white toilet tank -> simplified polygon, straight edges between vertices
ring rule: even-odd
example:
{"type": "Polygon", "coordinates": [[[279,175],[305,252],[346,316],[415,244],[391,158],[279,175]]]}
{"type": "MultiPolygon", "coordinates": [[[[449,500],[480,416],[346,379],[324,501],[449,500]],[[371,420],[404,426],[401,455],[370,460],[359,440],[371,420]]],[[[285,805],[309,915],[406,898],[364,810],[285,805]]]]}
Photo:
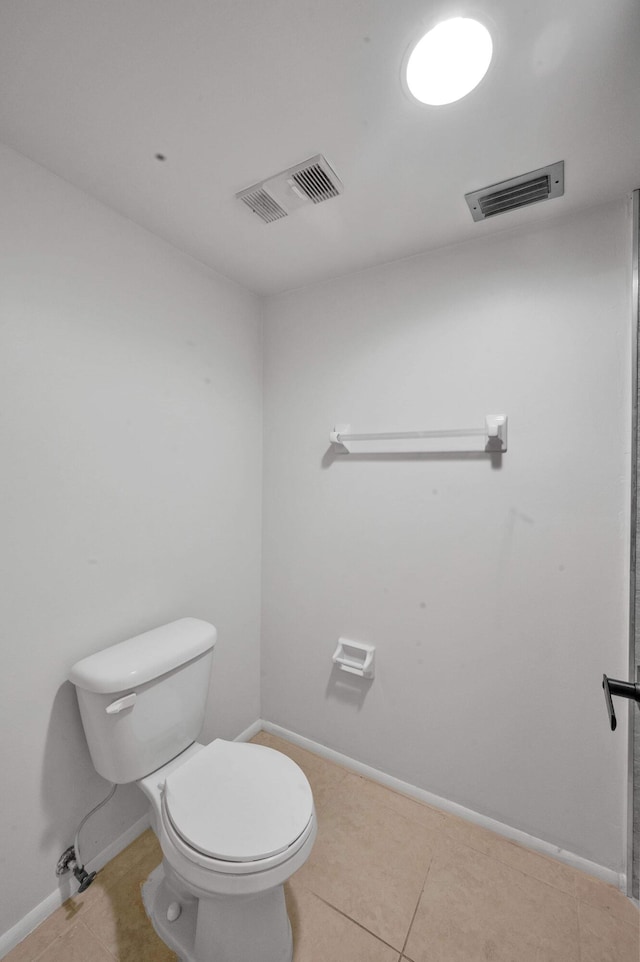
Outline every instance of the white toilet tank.
{"type": "Polygon", "coordinates": [[[214,647],[218,633],[210,623],[194,618],[184,618],[144,633],[84,658],[72,667],[69,677],[76,687],[82,720],[94,768],[107,780],[118,783],[136,781],[160,767],[181,752],[197,738],[203,725],[214,647]]]}

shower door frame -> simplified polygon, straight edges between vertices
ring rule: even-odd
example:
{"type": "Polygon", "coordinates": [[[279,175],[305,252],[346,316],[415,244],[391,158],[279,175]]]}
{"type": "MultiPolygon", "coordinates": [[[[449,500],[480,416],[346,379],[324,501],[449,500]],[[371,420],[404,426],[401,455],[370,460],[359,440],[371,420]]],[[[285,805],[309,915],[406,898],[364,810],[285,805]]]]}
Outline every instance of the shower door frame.
{"type": "MultiPolygon", "coordinates": [[[[631,516],[630,549],[629,660],[629,681],[640,681],[640,572],[637,566],[637,545],[640,538],[640,519],[638,515],[638,488],[640,440],[638,434],[640,427],[638,414],[640,385],[638,376],[640,367],[638,355],[639,346],[640,302],[639,276],[640,272],[640,190],[636,189],[632,196],[632,268],[631,283],[632,305],[632,422],[631,455],[631,516]]],[[[628,727],[628,771],[627,848],[627,893],[629,897],[640,898],[640,710],[630,701],[628,727]]]]}

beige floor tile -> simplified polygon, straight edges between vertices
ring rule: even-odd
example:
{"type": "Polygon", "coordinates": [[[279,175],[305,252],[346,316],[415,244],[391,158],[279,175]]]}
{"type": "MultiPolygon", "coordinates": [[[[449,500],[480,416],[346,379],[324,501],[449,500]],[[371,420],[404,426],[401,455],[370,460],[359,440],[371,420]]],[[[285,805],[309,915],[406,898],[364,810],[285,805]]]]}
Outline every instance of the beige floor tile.
{"type": "Polygon", "coordinates": [[[506,839],[496,836],[488,854],[500,861],[512,867],[552,886],[570,895],[575,895],[577,871],[553,859],[532,851],[506,839]]]}
{"type": "Polygon", "coordinates": [[[145,912],[141,895],[141,887],[144,877],[132,875],[120,878],[117,884],[106,891],[106,897],[85,907],[82,916],[82,920],[88,928],[120,962],[174,962],[177,957],[157,936],[145,912]]]}
{"type": "Polygon", "coordinates": [[[68,931],[76,922],[75,918],[71,918],[61,909],[57,910],[6,956],[2,962],[32,962],[53,942],[68,931]]]}
{"type": "Polygon", "coordinates": [[[610,912],[579,901],[578,906],[580,929],[581,962],[637,962],[640,958],[640,924],[630,925],[622,922],[610,912]]]}
{"type": "Polygon", "coordinates": [[[496,834],[485,829],[465,819],[445,813],[445,823],[443,829],[444,833],[457,843],[470,847],[477,851],[488,854],[498,838],[496,834]]]}
{"type": "Polygon", "coordinates": [[[425,827],[438,831],[443,831],[446,823],[446,817],[444,813],[421,802],[394,791],[381,784],[353,773],[348,773],[345,780],[342,784],[342,789],[351,792],[357,793],[363,805],[370,806],[381,805],[400,815],[425,827]]]}
{"type": "Polygon", "coordinates": [[[294,944],[294,962],[361,962],[398,962],[398,953],[300,886],[294,890],[287,884],[287,908],[292,925],[294,944]]]}
{"type": "Polygon", "coordinates": [[[289,757],[299,765],[307,777],[312,789],[316,811],[321,814],[325,806],[331,799],[336,787],[348,774],[346,769],[292,743],[266,732],[262,731],[251,739],[252,742],[276,749],[289,757]]]}
{"type": "Polygon", "coordinates": [[[579,962],[577,904],[575,898],[468,847],[452,844],[448,840],[439,846],[433,861],[404,952],[412,962],[474,962],[484,959],[499,962],[579,962]]]}
{"type": "Polygon", "coordinates": [[[340,783],[320,821],[318,837],[308,862],[294,877],[292,886],[303,885],[393,947],[401,950],[426,876],[437,839],[436,833],[398,814],[378,801],[373,802],[366,790],[361,795],[352,781],[340,783]]]}
{"type": "Polygon", "coordinates": [[[625,897],[618,889],[599,880],[583,873],[576,873],[576,897],[581,901],[609,913],[615,918],[630,925],[640,926],[640,912],[631,900],[625,897]]]}
{"type": "Polygon", "coordinates": [[[38,958],[38,962],[85,962],[89,960],[93,962],[114,962],[113,957],[107,950],[84,925],[81,921],[76,921],[65,934],[54,941],[38,958]]]}

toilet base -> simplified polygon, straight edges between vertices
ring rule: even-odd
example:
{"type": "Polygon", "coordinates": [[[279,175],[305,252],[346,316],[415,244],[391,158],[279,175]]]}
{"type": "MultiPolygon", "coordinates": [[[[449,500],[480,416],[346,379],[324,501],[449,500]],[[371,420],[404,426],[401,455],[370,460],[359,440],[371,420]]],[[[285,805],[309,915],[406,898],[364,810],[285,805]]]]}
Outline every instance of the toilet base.
{"type": "Polygon", "coordinates": [[[142,894],[145,909],[157,934],[179,957],[182,962],[292,962],[293,952],[291,928],[287,914],[282,885],[254,895],[213,896],[199,899],[181,891],[174,885],[164,863],[154,870],[143,885],[142,894]],[[180,906],[180,916],[172,922],[167,919],[169,906],[177,902],[180,906]]]}
{"type": "Polygon", "coordinates": [[[163,865],[161,864],[149,875],[142,888],[142,897],[145,910],[157,934],[163,942],[177,954],[182,962],[196,962],[194,952],[198,905],[198,901],[194,898],[189,901],[173,892],[167,883],[163,865]],[[170,905],[177,901],[181,904],[181,913],[179,918],[172,922],[168,921],[167,915],[170,905]]]}

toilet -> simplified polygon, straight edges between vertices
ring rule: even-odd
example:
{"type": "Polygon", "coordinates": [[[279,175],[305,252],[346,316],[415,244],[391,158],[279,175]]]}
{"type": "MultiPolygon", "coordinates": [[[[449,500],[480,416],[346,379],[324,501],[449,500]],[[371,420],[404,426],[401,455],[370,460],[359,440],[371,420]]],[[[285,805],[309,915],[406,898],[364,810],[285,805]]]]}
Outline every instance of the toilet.
{"type": "Polygon", "coordinates": [[[291,930],[284,899],[284,884],[311,853],[317,830],[312,792],[304,774],[291,758],[265,746],[216,739],[207,746],[196,742],[202,728],[217,630],[200,619],[183,618],[105,649],[74,664],[69,677],[76,687],[82,720],[94,767],[108,782],[138,784],[150,802],[151,822],[162,848],[163,861],[142,887],[144,906],[159,937],[185,962],[291,962],[293,952],[291,930]]]}

